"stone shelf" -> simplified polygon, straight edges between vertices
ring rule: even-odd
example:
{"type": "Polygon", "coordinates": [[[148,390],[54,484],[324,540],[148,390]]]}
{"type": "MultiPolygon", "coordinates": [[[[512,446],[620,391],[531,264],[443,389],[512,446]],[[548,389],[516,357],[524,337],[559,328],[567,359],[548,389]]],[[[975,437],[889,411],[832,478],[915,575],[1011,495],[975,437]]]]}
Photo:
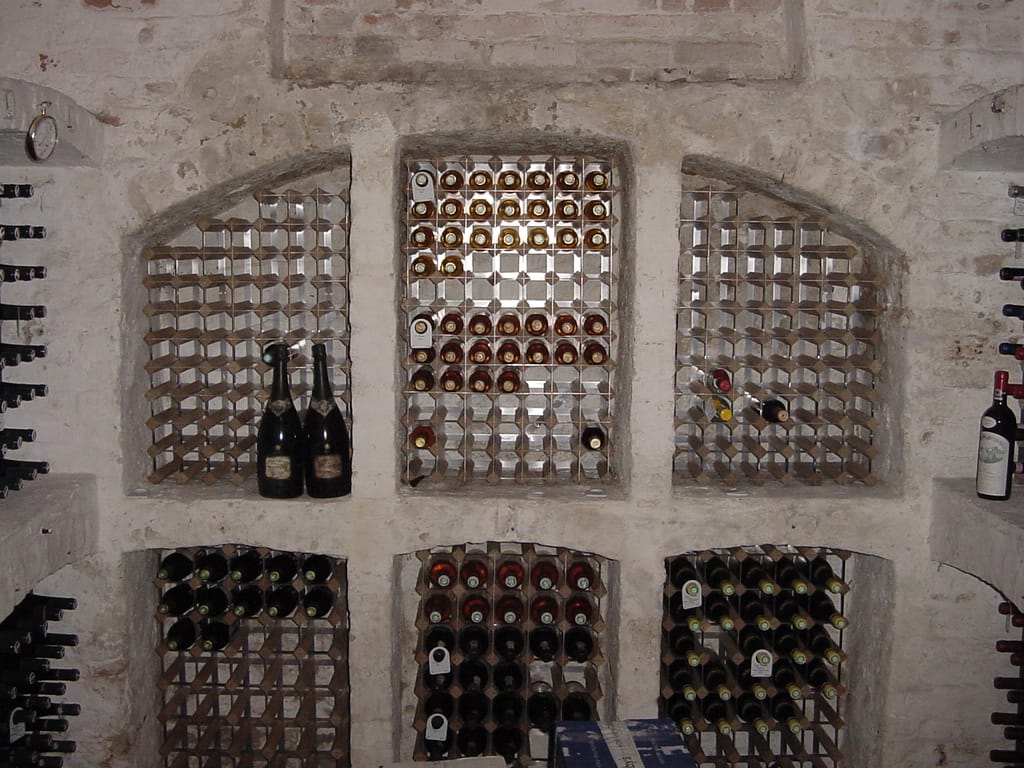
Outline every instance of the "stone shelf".
{"type": "Polygon", "coordinates": [[[976,171],[1024,171],[1024,85],[1017,85],[984,96],[943,119],[940,128],[939,165],[945,169],[976,171]]]}
{"type": "Polygon", "coordinates": [[[0,503],[0,561],[3,573],[0,583],[0,616],[5,616],[42,579],[66,565],[96,552],[98,544],[99,520],[96,481],[92,475],[67,474],[43,476],[25,485],[21,491],[13,492],[0,503]]]}
{"type": "Polygon", "coordinates": [[[973,478],[937,479],[934,484],[935,506],[933,512],[930,545],[932,559],[971,574],[990,584],[1019,606],[1024,603],[1024,506],[1019,495],[1005,502],[983,500],[976,496],[973,478]]]}

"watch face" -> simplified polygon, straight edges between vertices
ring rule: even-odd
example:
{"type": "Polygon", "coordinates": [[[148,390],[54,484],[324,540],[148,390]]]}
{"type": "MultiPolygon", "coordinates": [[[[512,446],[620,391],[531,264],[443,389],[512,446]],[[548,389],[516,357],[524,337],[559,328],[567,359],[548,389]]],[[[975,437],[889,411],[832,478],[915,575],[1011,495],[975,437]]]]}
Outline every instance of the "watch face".
{"type": "Polygon", "coordinates": [[[56,120],[52,116],[43,114],[37,116],[30,125],[27,138],[27,148],[31,159],[38,161],[45,161],[54,153],[58,140],[58,132],[56,120]]]}

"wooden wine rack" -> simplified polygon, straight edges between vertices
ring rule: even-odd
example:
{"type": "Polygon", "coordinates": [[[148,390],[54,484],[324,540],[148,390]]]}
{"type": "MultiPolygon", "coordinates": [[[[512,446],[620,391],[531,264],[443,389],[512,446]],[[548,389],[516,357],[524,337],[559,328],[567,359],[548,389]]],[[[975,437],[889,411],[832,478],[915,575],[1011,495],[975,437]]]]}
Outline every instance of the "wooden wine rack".
{"type": "Polygon", "coordinates": [[[274,341],[297,346],[292,392],[301,411],[308,397],[311,377],[311,343],[326,343],[339,405],[351,429],[348,273],[349,179],[347,166],[270,189],[255,189],[250,199],[216,216],[202,216],[176,238],[145,247],[148,331],[144,337],[150,352],[148,360],[151,444],[149,451],[153,464],[150,482],[244,483],[254,472],[256,431],[272,369],[260,361],[260,349],[274,341]]]}
{"type": "MultiPolygon", "coordinates": [[[[840,732],[845,725],[842,714],[846,690],[843,681],[843,667],[848,655],[842,650],[843,632],[826,625],[834,646],[840,653],[841,663],[827,667],[835,683],[837,697],[830,701],[819,688],[803,680],[800,699],[795,701],[798,712],[799,732],[793,733],[766,710],[765,720],[771,729],[764,735],[755,732],[750,723],[735,717],[733,708],[737,695],[748,692],[730,675],[730,684],[734,697],[729,706],[731,734],[722,734],[700,714],[704,698],[716,696],[702,686],[701,675],[709,660],[704,658],[701,666],[694,668],[698,698],[693,704],[695,733],[686,736],[688,748],[698,765],[719,768],[741,764],[758,765],[777,765],[783,768],[837,768],[844,759],[839,748],[840,732]]],[[[666,570],[669,574],[676,559],[686,559],[699,571],[711,557],[719,557],[735,575],[741,561],[752,559],[762,565],[770,576],[776,572],[776,562],[784,557],[799,563],[821,556],[827,560],[843,583],[843,592],[835,595],[811,584],[808,591],[827,595],[841,615],[851,575],[848,552],[829,549],[765,545],[730,549],[704,550],[682,554],[666,560],[666,570]]],[[[711,652],[711,660],[751,669],[751,660],[738,651],[737,635],[745,626],[743,619],[735,617],[735,630],[727,631],[718,623],[702,614],[700,631],[692,634],[698,648],[711,652]]],[[[663,626],[660,705],[663,716],[670,716],[668,704],[680,691],[673,687],[669,678],[670,665],[680,659],[668,642],[671,631],[688,631],[686,625],[675,620],[668,609],[681,592],[667,576],[664,591],[665,611],[663,626]]],[[[755,592],[772,615],[772,628],[763,634],[769,640],[773,663],[779,663],[780,655],[773,644],[774,633],[793,628],[773,615],[776,597],[755,592]]],[[[771,678],[757,678],[767,690],[766,708],[778,692],[771,678]]],[[[751,590],[734,578],[736,593],[733,603],[751,590]]],[[[709,584],[701,583],[703,602],[716,591],[709,584]]],[[[815,654],[808,652],[808,663],[815,660],[815,654]]],[[[806,665],[793,664],[797,670],[806,665]]]]}
{"type": "Polygon", "coordinates": [[[880,279],[856,243],[827,230],[815,213],[742,187],[684,174],[680,226],[681,246],[676,375],[674,482],[680,484],[762,485],[768,483],[820,485],[825,482],[876,484],[873,472],[882,403],[876,380],[882,367],[880,279]],[[732,376],[733,390],[724,396],[735,416],[727,421],[718,420],[712,399],[720,396],[707,385],[712,369],[725,369],[732,376]],[[775,397],[787,403],[791,420],[782,424],[765,422],[756,405],[775,397]]]}
{"type": "MultiPolygon", "coordinates": [[[[417,675],[415,690],[417,705],[414,725],[417,735],[414,754],[417,760],[426,758],[424,735],[428,714],[423,710],[432,692],[426,683],[429,675],[427,639],[433,626],[426,619],[424,607],[431,595],[444,593],[451,597],[455,610],[450,621],[443,622],[458,638],[465,627],[483,627],[490,639],[485,653],[475,657],[457,645],[450,651],[454,673],[447,691],[456,705],[449,727],[456,733],[467,725],[459,711],[460,698],[470,690],[458,679],[458,666],[470,659],[479,659],[487,665],[489,678],[482,691],[492,705],[501,692],[494,680],[494,671],[503,660],[510,660],[522,666],[523,680],[519,688],[510,692],[522,701],[521,716],[513,722],[498,722],[492,710],[483,723],[488,734],[484,755],[497,755],[492,739],[498,728],[511,728],[521,735],[522,747],[513,764],[532,765],[531,760],[547,760],[548,734],[532,726],[528,712],[531,694],[535,689],[552,692],[562,708],[571,695],[586,700],[592,720],[599,720],[603,706],[602,680],[609,674],[602,641],[606,628],[603,608],[608,601],[607,561],[599,555],[537,545],[488,542],[422,550],[415,553],[421,564],[417,587],[420,598],[415,626],[418,633],[416,653],[417,675]],[[488,584],[477,590],[471,590],[458,580],[447,590],[432,588],[428,582],[428,573],[432,560],[438,557],[450,558],[458,570],[468,560],[480,559],[488,566],[488,584]],[[559,647],[550,661],[538,658],[531,649],[530,634],[541,625],[530,617],[530,606],[534,597],[553,596],[558,606],[556,623],[550,625],[559,633],[559,647]],[[585,595],[595,608],[588,625],[572,625],[565,618],[564,605],[575,594],[566,582],[569,564],[585,560],[594,570],[597,579],[585,595]],[[587,631],[593,642],[593,649],[588,660],[583,662],[570,659],[565,648],[566,633],[573,629],[587,631]],[[525,569],[525,581],[521,587],[513,590],[495,583],[498,566],[506,560],[518,560],[525,569]],[[473,624],[460,615],[464,598],[474,594],[483,595],[490,607],[490,616],[483,624],[473,624]],[[554,590],[541,590],[531,583],[531,570],[538,561],[557,563],[559,581],[554,590]],[[495,614],[498,601],[506,595],[521,597],[525,608],[524,620],[507,625],[495,614]],[[510,656],[498,652],[495,641],[504,626],[521,630],[524,642],[521,652],[510,656]]],[[[455,738],[447,753],[452,759],[461,755],[455,738]]]]}
{"type": "Polygon", "coordinates": [[[620,162],[612,156],[529,154],[525,155],[488,155],[406,156],[403,160],[404,199],[400,329],[404,374],[402,422],[408,436],[417,426],[428,425],[436,435],[434,444],[420,449],[406,441],[401,447],[404,481],[418,488],[474,485],[590,485],[616,482],[614,453],[616,445],[613,374],[618,358],[619,313],[617,299],[622,207],[620,162]],[[521,361],[505,364],[496,359],[478,366],[466,358],[451,366],[436,357],[424,364],[412,360],[411,322],[426,315],[436,323],[449,312],[461,315],[465,328],[451,335],[434,330],[433,349],[454,341],[468,352],[473,342],[484,341],[494,353],[503,341],[514,341],[524,354],[521,361]],[[508,336],[495,327],[501,316],[511,314],[522,323],[531,312],[545,316],[548,329],[534,337],[523,328],[508,336]],[[503,370],[512,370],[521,382],[516,390],[504,393],[495,385],[476,392],[467,383],[475,370],[484,370],[495,383],[503,370]],[[436,383],[447,370],[456,369],[463,383],[449,392],[438,384],[419,392],[411,383],[415,374],[426,367],[436,383]],[[597,452],[581,446],[580,435],[587,426],[600,426],[607,439],[597,452]],[[538,340],[547,344],[549,362],[536,364],[526,362],[526,345],[538,340]],[[583,348],[595,340],[603,345],[608,356],[599,364],[586,364],[583,348]],[[603,333],[592,337],[583,330],[587,313],[599,313],[608,326],[603,333]],[[493,329],[479,336],[468,331],[468,322],[479,313],[488,316],[493,329]],[[570,363],[557,363],[556,346],[564,341],[572,345],[579,359],[570,363]],[[572,316],[578,328],[565,336],[553,329],[558,316],[572,316]],[[428,195],[421,194],[414,180],[424,173],[432,180],[428,195]],[[586,180],[596,171],[604,175],[607,185],[595,190],[586,180]],[[572,185],[559,181],[567,170],[576,176],[572,185]],[[429,203],[426,214],[416,210],[421,197],[429,203]],[[423,262],[430,265],[427,275],[415,271],[423,262]],[[594,216],[594,203],[604,207],[601,216],[594,216]],[[449,172],[458,183],[443,184],[449,172]]]}
{"type": "MultiPolygon", "coordinates": [[[[198,768],[213,764],[219,765],[285,768],[348,768],[351,764],[349,742],[348,620],[346,562],[332,558],[333,570],[326,584],[335,594],[334,606],[326,617],[311,619],[299,608],[289,617],[274,619],[263,612],[252,618],[237,619],[230,611],[224,619],[232,629],[230,643],[221,651],[204,651],[198,642],[187,650],[168,650],[165,631],[178,619],[157,614],[162,636],[157,650],[162,664],[157,684],[163,702],[157,716],[165,731],[160,753],[167,768],[198,768]]],[[[240,547],[226,545],[215,547],[193,547],[176,550],[193,557],[200,551],[220,550],[230,557],[240,547]]],[[[264,574],[255,583],[265,590],[272,585],[264,574]]],[[[300,593],[305,586],[300,574],[292,584],[300,593]]],[[[202,620],[194,609],[185,616],[197,624],[202,620]]],[[[229,591],[234,585],[229,575],[220,585],[229,591]]],[[[188,581],[195,588],[201,584],[194,574],[188,581]]],[[[156,579],[158,591],[168,584],[156,579]]],[[[256,548],[265,557],[269,550],[256,548]]]]}

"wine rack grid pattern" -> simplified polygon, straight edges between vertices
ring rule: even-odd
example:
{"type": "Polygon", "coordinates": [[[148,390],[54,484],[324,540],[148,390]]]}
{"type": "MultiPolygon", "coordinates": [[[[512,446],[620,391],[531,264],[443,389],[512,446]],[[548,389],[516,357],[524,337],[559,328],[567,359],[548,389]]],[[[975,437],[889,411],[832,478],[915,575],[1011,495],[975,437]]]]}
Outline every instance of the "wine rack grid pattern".
{"type": "Polygon", "coordinates": [[[738,764],[830,768],[841,765],[840,736],[845,723],[842,714],[844,696],[843,669],[847,661],[842,631],[823,618],[814,619],[803,610],[791,615],[782,605],[792,600],[805,607],[792,576],[805,583],[807,600],[819,594],[829,601],[839,624],[846,624],[843,609],[853,570],[849,552],[833,549],[764,545],[731,549],[701,550],[666,559],[665,609],[662,638],[660,711],[678,724],[698,765],[719,768],[738,764]],[[824,588],[824,581],[807,576],[808,564],[819,558],[826,563],[836,581],[836,593],[824,588]],[[739,573],[752,565],[761,567],[773,594],[745,585],[739,573]],[[711,604],[726,594],[715,574],[722,564],[735,592],[719,605],[729,605],[722,615],[712,611],[711,604]],[[765,611],[745,613],[746,595],[756,598],[765,611]],[[700,606],[685,602],[686,595],[700,595],[700,606]],[[765,651],[771,656],[770,664],[757,655],[765,651]],[[806,629],[794,630],[802,622],[809,622],[806,629]],[[753,712],[745,708],[754,696],[753,712]],[[766,629],[755,635],[759,622],[766,629]],[[729,692],[718,694],[720,684],[729,692]]]}
{"type": "Polygon", "coordinates": [[[415,624],[419,636],[414,659],[417,665],[414,757],[418,759],[501,754],[511,764],[530,765],[547,759],[551,726],[558,719],[598,720],[603,706],[602,682],[609,674],[601,640],[606,626],[602,609],[607,603],[607,560],[594,554],[538,545],[488,542],[416,551],[420,566],[416,589],[420,599],[415,624]],[[430,718],[439,712],[448,718],[449,744],[430,744],[426,738],[430,718]],[[452,670],[447,674],[432,674],[431,653],[440,645],[448,650],[452,670]],[[466,563],[484,563],[487,578],[479,588],[467,588],[463,573],[473,573],[466,563]],[[581,598],[591,607],[587,621],[573,621],[566,615],[574,598],[581,598]],[[437,565],[450,562],[456,575],[448,587],[436,587],[437,565]],[[465,617],[473,598],[483,597],[487,615],[479,623],[465,617]],[[501,609],[505,598],[521,601],[522,618],[509,621],[501,609]],[[517,587],[508,587],[503,564],[518,563],[522,569],[517,587]],[[437,595],[450,602],[450,617],[431,621],[437,595]],[[578,573],[574,565],[583,563],[590,568],[586,589],[569,586],[578,573]],[[542,599],[554,600],[552,622],[534,606],[542,599]],[[553,564],[556,582],[549,590],[539,574],[548,573],[553,564]],[[514,755],[508,744],[518,745],[514,755]],[[487,701],[480,707],[481,693],[487,701]]]}
{"type": "Polygon", "coordinates": [[[618,351],[617,263],[621,222],[619,172],[615,159],[579,155],[406,157],[402,300],[400,339],[404,349],[404,421],[407,437],[419,426],[430,431],[429,440],[408,439],[403,445],[404,480],[412,486],[490,484],[585,484],[614,482],[614,394],[611,377],[618,351]],[[412,348],[412,322],[426,315],[436,328],[427,351],[412,348]],[[580,435],[587,426],[603,430],[603,444],[595,450],[584,447],[580,435]],[[462,327],[449,334],[437,325],[447,313],[460,316],[462,327]],[[533,333],[527,327],[530,314],[542,315],[546,327],[533,333]],[[603,320],[601,331],[589,334],[585,326],[588,315],[603,320]],[[474,334],[472,319],[484,314],[490,328],[474,334]],[[458,360],[444,362],[444,345],[455,342],[458,360]],[[505,333],[498,326],[510,315],[518,327],[505,333]],[[425,173],[432,181],[425,195],[416,178],[425,173]],[[482,362],[473,362],[475,344],[484,344],[482,362]],[[502,343],[511,341],[515,348],[503,361],[502,343]],[[571,318],[571,326],[556,329],[559,319],[571,318]],[[543,342],[543,350],[531,351],[531,343],[543,342]]]}
{"type": "Polygon", "coordinates": [[[216,217],[203,215],[175,239],[145,247],[148,331],[144,337],[150,353],[145,367],[150,377],[148,427],[152,432],[152,484],[172,478],[180,485],[198,479],[209,485],[227,480],[239,486],[254,473],[257,415],[266,398],[271,369],[260,360],[260,349],[273,341],[296,346],[292,390],[298,409],[305,407],[312,379],[310,344],[326,343],[339,405],[351,427],[348,237],[349,225],[349,169],[340,168],[270,189],[258,189],[242,203],[216,217]]]}
{"type": "Polygon", "coordinates": [[[6,456],[6,452],[22,448],[24,443],[36,441],[35,429],[18,427],[22,405],[48,394],[48,385],[40,383],[29,383],[24,380],[38,379],[38,369],[32,374],[21,374],[21,365],[46,356],[46,345],[37,343],[46,328],[40,319],[46,316],[46,308],[40,305],[11,303],[13,297],[22,300],[38,292],[25,282],[46,279],[48,269],[41,265],[38,250],[41,241],[47,234],[44,226],[15,223],[31,219],[43,209],[33,184],[2,184],[0,190],[5,222],[0,225],[0,283],[4,284],[2,292],[5,315],[0,326],[0,387],[3,391],[0,401],[0,440],[5,456],[0,461],[0,498],[6,498],[11,490],[20,490],[25,483],[50,472],[50,462],[6,456]],[[8,257],[14,251],[19,263],[12,263],[8,257]]]}
{"type": "Polygon", "coordinates": [[[826,229],[819,219],[797,207],[746,189],[684,174],[680,232],[681,247],[677,342],[674,477],[675,484],[761,485],[771,482],[817,485],[826,482],[876,484],[871,464],[876,457],[881,395],[875,384],[882,356],[880,280],[856,244],[826,229]],[[773,424],[760,416],[760,404],[775,398],[788,404],[789,421],[773,424]],[[729,394],[715,391],[710,375],[715,368],[729,372],[733,385],[729,394]],[[733,415],[722,421],[716,403],[729,407],[733,415]]]}
{"type": "MultiPolygon", "coordinates": [[[[301,605],[288,617],[271,618],[264,609],[254,617],[238,618],[229,610],[221,620],[229,626],[230,640],[221,650],[204,650],[201,640],[203,624],[219,619],[204,618],[194,608],[181,617],[157,614],[162,636],[157,650],[162,664],[157,684],[163,701],[157,716],[165,732],[160,752],[167,768],[198,768],[209,765],[290,768],[347,768],[351,765],[349,743],[348,621],[346,561],[328,557],[332,571],[324,583],[334,594],[334,603],[326,617],[308,618],[301,605]],[[174,650],[168,648],[168,630],[181,619],[195,623],[197,641],[192,645],[174,650]]],[[[218,547],[193,547],[174,550],[192,558],[203,552],[219,551],[228,557],[247,548],[225,545],[218,547]]],[[[309,587],[300,573],[291,584],[300,594],[309,587]]],[[[263,590],[275,586],[265,574],[253,583],[263,590]]],[[[155,584],[164,595],[175,583],[157,578],[155,584]]],[[[204,584],[194,573],[183,582],[197,589],[204,584]]],[[[235,585],[230,576],[219,582],[229,593],[235,585]]],[[[279,553],[262,548],[253,548],[263,556],[279,553]]],[[[305,554],[287,552],[302,560],[305,554]]]]}

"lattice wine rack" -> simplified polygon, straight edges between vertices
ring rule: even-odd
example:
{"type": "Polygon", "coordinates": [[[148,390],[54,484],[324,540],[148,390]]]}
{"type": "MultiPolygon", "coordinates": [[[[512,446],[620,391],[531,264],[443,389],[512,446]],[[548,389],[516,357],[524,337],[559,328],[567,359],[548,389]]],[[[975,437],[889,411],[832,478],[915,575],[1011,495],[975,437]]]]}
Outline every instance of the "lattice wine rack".
{"type": "Polygon", "coordinates": [[[494,484],[597,484],[614,482],[614,396],[612,375],[618,351],[617,265],[621,215],[618,165],[613,157],[530,155],[518,156],[406,157],[401,342],[403,347],[405,443],[402,450],[405,482],[456,486],[482,482],[494,484]]]}
{"type": "Polygon", "coordinates": [[[813,486],[826,482],[875,484],[871,461],[876,457],[881,401],[876,378],[881,368],[880,280],[856,244],[828,230],[814,214],[758,193],[688,175],[684,176],[677,342],[674,479],[677,484],[719,482],[727,486],[799,481],[813,486]],[[763,404],[780,400],[789,418],[777,422],[764,418],[763,404]],[[724,392],[716,386],[715,374],[722,371],[732,385],[724,392]]]}
{"type": "Polygon", "coordinates": [[[607,562],[599,556],[560,548],[492,543],[423,550],[415,554],[421,560],[417,589],[420,598],[415,626],[418,631],[415,729],[417,734],[414,754],[417,759],[501,754],[510,764],[529,765],[547,758],[550,731],[555,720],[598,720],[602,697],[602,681],[608,674],[602,643],[605,622],[602,609],[607,600],[607,562]]]}
{"type": "Polygon", "coordinates": [[[824,768],[841,765],[840,734],[845,724],[841,716],[846,689],[842,681],[847,654],[843,649],[844,603],[852,572],[849,552],[828,549],[766,545],[725,550],[701,550],[666,560],[660,702],[661,713],[677,722],[698,765],[722,767],[740,764],[824,768]]]}
{"type": "Polygon", "coordinates": [[[152,408],[147,425],[152,432],[152,483],[172,478],[182,484],[198,478],[209,485],[224,480],[240,485],[254,473],[256,430],[271,371],[260,359],[260,348],[275,340],[298,346],[292,390],[301,411],[311,384],[311,343],[326,343],[340,407],[350,423],[348,289],[349,169],[343,168],[291,182],[278,189],[256,189],[251,197],[218,217],[203,216],[172,241],[145,248],[149,330],[144,339],[151,353],[146,369],[152,379],[147,396],[152,408]]]}
{"type": "Polygon", "coordinates": [[[168,768],[199,768],[211,765],[287,768],[347,768],[350,764],[349,735],[348,626],[346,563],[331,557],[225,545],[164,551],[155,584],[160,592],[157,616],[162,638],[157,649],[163,667],[157,683],[163,700],[158,716],[165,730],[161,753],[168,768]]]}

